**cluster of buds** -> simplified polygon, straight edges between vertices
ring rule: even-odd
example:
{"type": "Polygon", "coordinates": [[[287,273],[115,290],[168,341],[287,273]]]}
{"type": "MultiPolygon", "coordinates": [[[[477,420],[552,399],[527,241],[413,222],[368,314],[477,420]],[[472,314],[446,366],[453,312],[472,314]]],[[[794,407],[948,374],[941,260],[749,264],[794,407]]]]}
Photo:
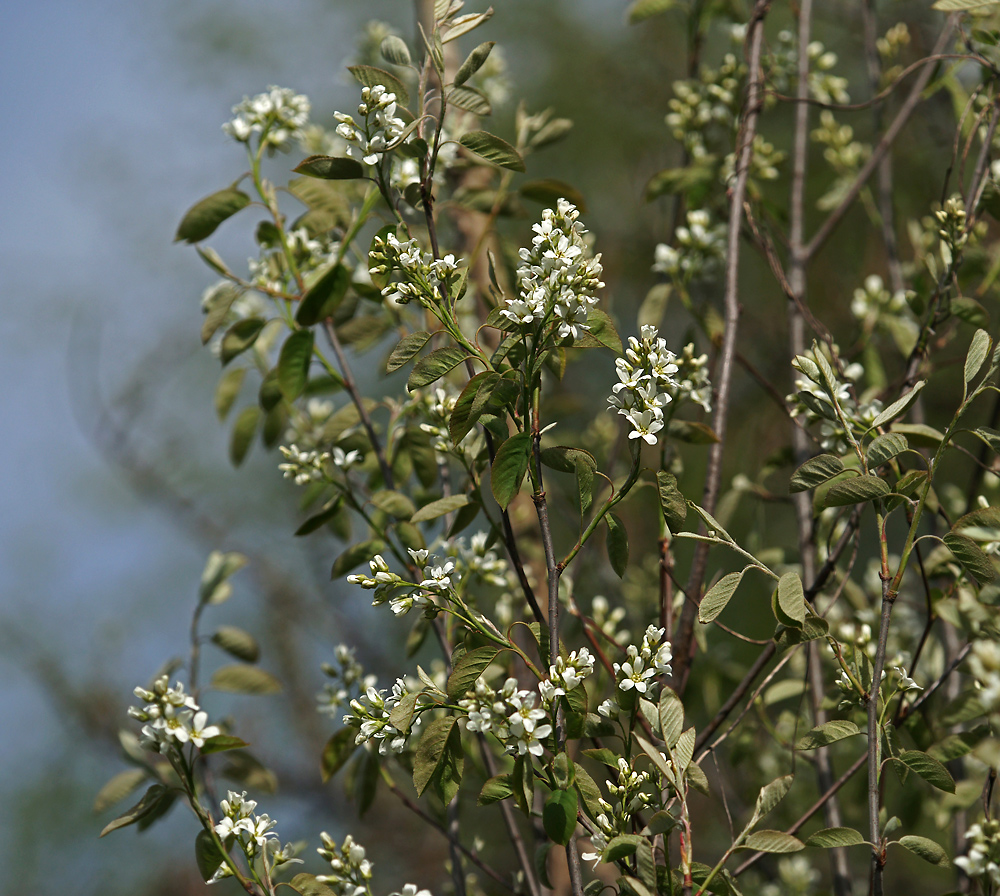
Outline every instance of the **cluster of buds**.
{"type": "Polygon", "coordinates": [[[649,805],[651,798],[643,789],[649,781],[649,772],[636,772],[624,757],[618,757],[618,778],[617,783],[609,779],[606,783],[609,794],[617,798],[615,805],[602,797],[598,800],[602,810],[596,819],[596,825],[590,839],[594,850],[581,853],[581,859],[597,864],[611,839],[619,834],[630,832],[632,816],[649,805]]]}
{"type": "Polygon", "coordinates": [[[942,208],[934,213],[938,226],[938,234],[941,240],[942,259],[946,265],[951,266],[953,259],[958,257],[968,241],[969,235],[966,224],[967,215],[962,197],[957,196],[947,199],[942,208]]]}
{"type": "Polygon", "coordinates": [[[348,142],[348,155],[359,156],[366,165],[376,165],[387,151],[391,149],[402,136],[406,126],[403,120],[396,116],[396,96],[381,85],[362,88],[361,94],[362,100],[358,107],[358,114],[363,117],[363,124],[359,125],[351,115],[339,112],[334,115],[339,124],[335,132],[348,142]]]}
{"type": "Polygon", "coordinates": [[[335,649],[336,666],[328,663],[321,664],[322,671],[332,680],[324,685],[317,698],[318,709],[321,713],[333,715],[351,699],[351,693],[356,690],[363,692],[376,683],[375,676],[365,674],[362,666],[355,657],[355,650],[343,644],[339,644],[335,649]]]}
{"type": "Polygon", "coordinates": [[[424,608],[434,605],[434,594],[447,595],[452,592],[460,577],[455,572],[454,560],[442,560],[425,549],[418,550],[410,549],[409,553],[415,564],[423,569],[423,579],[418,583],[408,581],[390,570],[384,558],[377,553],[369,564],[372,575],[356,574],[346,577],[349,583],[358,585],[367,590],[374,590],[373,606],[389,601],[394,615],[404,615],[414,608],[424,608]]]}
{"type": "Polygon", "coordinates": [[[655,248],[653,271],[688,282],[708,274],[725,255],[726,238],[724,224],[712,225],[709,211],[701,209],[688,211],[686,217],[687,225],[676,228],[675,235],[676,247],[661,243],[655,248]]]}
{"type": "Polygon", "coordinates": [[[340,896],[370,896],[370,883],[372,876],[372,862],[366,858],[365,848],[354,841],[352,835],[347,835],[339,848],[336,843],[325,831],[320,835],[323,846],[317,850],[320,856],[330,864],[331,873],[317,876],[316,880],[330,887],[340,896]]]}
{"type": "Polygon", "coordinates": [[[462,536],[450,541],[445,547],[445,551],[455,564],[455,572],[459,578],[464,580],[469,575],[476,576],[487,585],[503,587],[512,585],[510,567],[507,561],[499,557],[494,550],[488,548],[488,533],[481,531],[472,535],[468,541],[462,536]]]}
{"type": "Polygon", "coordinates": [[[556,210],[544,209],[540,223],[533,225],[534,235],[531,248],[522,248],[519,255],[523,263],[517,270],[518,295],[508,299],[500,313],[515,325],[545,329],[554,323],[557,339],[574,339],[589,328],[587,321],[590,308],[598,303],[594,292],[605,285],[600,279],[603,272],[599,255],[591,256],[583,237],[586,231],[578,219],[579,213],[576,207],[566,199],[558,199],[556,210]]]}
{"type": "Polygon", "coordinates": [[[709,144],[713,127],[729,134],[736,120],[741,100],[741,86],[747,67],[731,53],[725,56],[722,64],[718,70],[702,68],[699,80],[680,80],[673,83],[674,96],[668,103],[669,112],[666,117],[666,123],[674,136],[696,161],[710,155],[709,144]]]}
{"type": "Polygon", "coordinates": [[[614,385],[612,394],[609,398],[609,409],[615,409],[631,423],[633,430],[629,435],[630,439],[641,438],[649,444],[655,444],[660,431],[664,428],[664,408],[672,399],[671,391],[678,386],[673,376],[678,370],[673,353],[667,350],[665,340],[659,336],[656,326],[646,325],[641,328],[641,339],[630,337],[624,356],[615,360],[619,382],[614,385]]]}
{"type": "Polygon", "coordinates": [[[712,385],[708,375],[708,358],[706,354],[696,356],[693,342],[684,346],[681,354],[674,359],[678,369],[674,377],[675,385],[669,390],[675,402],[690,401],[699,405],[707,412],[711,412],[711,401],[712,385]]]}
{"type": "Polygon", "coordinates": [[[376,237],[369,258],[369,273],[374,276],[384,276],[395,271],[400,279],[387,285],[381,291],[386,300],[398,305],[405,305],[416,299],[423,307],[435,308],[447,297],[451,297],[455,287],[461,279],[461,271],[454,255],[449,254],[435,260],[430,253],[422,251],[416,238],[401,242],[392,232],[384,238],[376,237]]]}
{"type": "MultiPolygon", "coordinates": [[[[286,459],[285,463],[279,464],[278,469],[282,471],[284,477],[293,479],[296,485],[305,485],[317,481],[323,481],[327,479],[325,464],[331,460],[331,453],[314,450],[304,451],[293,444],[289,446],[279,446],[279,450],[286,459]]],[[[356,455],[357,451],[350,453],[356,455]]]]}
{"type": "Polygon", "coordinates": [[[645,694],[651,685],[651,679],[657,675],[668,675],[671,671],[672,651],[669,641],[663,641],[664,629],[649,625],[645,633],[640,647],[633,644],[628,645],[626,652],[627,659],[622,663],[614,663],[613,666],[616,677],[618,688],[623,691],[635,690],[638,694],[645,694]]]}
{"type": "Polygon", "coordinates": [[[203,747],[207,739],[217,736],[222,732],[217,726],[207,724],[208,716],[191,696],[185,693],[183,684],[178,681],[173,688],[169,686],[169,679],[165,675],[155,680],[152,691],[141,687],[134,688],[134,694],[147,704],[143,707],[130,707],[127,714],[143,723],[141,742],[146,748],[156,752],[162,752],[169,747],[178,747],[191,742],[198,749],[203,747]]]}
{"type": "Polygon", "coordinates": [[[231,109],[235,117],[223,125],[223,130],[237,141],[247,143],[253,134],[260,134],[261,142],[270,150],[287,149],[293,139],[298,137],[307,123],[310,110],[310,103],[307,97],[289,89],[270,86],[267,91],[252,98],[246,97],[231,109]]]}
{"type": "Polygon", "coordinates": [[[351,712],[343,717],[344,724],[358,728],[359,732],[354,742],[358,745],[372,741],[379,741],[379,754],[401,753],[405,748],[409,733],[413,733],[419,726],[419,716],[415,717],[410,732],[401,732],[389,722],[389,715],[407,693],[405,681],[399,677],[388,694],[372,685],[356,699],[350,701],[351,712]]]}

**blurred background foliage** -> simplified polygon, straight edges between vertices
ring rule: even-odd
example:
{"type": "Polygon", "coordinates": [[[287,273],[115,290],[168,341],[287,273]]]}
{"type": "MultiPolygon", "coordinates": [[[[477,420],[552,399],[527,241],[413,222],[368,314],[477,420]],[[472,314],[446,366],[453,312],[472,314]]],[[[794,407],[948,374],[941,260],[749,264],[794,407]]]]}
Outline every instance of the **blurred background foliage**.
{"type": "MultiPolygon", "coordinates": [[[[170,244],[177,221],[191,202],[229,182],[244,160],[219,128],[238,99],[276,83],[310,95],[314,119],[332,127],[332,112],[357,103],[344,66],[359,53],[356,38],[370,18],[384,19],[408,39],[415,28],[411,5],[399,0],[284,0],[179,0],[166,4],[65,0],[44,8],[9,3],[0,14],[0,64],[10,106],[0,162],[8,218],[0,250],[6,287],[0,359],[5,380],[0,645],[5,722],[0,737],[0,855],[5,893],[74,891],[78,896],[202,892],[191,848],[194,828],[182,810],[149,833],[96,840],[107,817],[91,812],[99,784],[121,768],[115,745],[132,689],[184,646],[203,560],[211,549],[242,550],[252,562],[234,581],[236,594],[211,622],[238,624],[261,637],[264,665],[286,683],[282,697],[214,699],[212,714],[237,713],[240,733],[275,770],[282,786],[267,808],[288,838],[305,839],[344,823],[368,846],[386,892],[405,877],[435,885],[444,842],[382,796],[360,825],[351,821],[338,783],[320,786],[317,757],[331,725],[313,711],[321,664],[339,641],[357,644],[361,661],[386,679],[402,671],[400,647],[406,632],[372,616],[363,593],[329,580],[329,564],[339,550],[330,535],[295,540],[298,496],[277,471],[278,457],[256,448],[239,472],[228,466],[225,433],[211,409],[218,364],[199,344],[199,296],[212,278],[193,253],[170,244]]],[[[646,185],[655,172],[681,163],[681,151],[663,121],[674,80],[689,72],[689,47],[680,10],[631,27],[619,0],[503,0],[478,40],[496,40],[507,56],[512,100],[497,110],[491,131],[509,136],[518,97],[534,112],[550,107],[575,123],[565,141],[530,158],[529,176],[565,180],[580,189],[605,269],[605,300],[623,335],[636,332],[636,312],[657,278],[651,271],[654,246],[667,237],[675,212],[671,196],[646,202],[646,185]]],[[[899,221],[924,216],[939,199],[953,139],[953,100],[943,89],[911,120],[894,154],[899,221]]],[[[810,302],[835,333],[849,320],[850,296],[868,273],[884,273],[883,249],[855,209],[810,270],[810,302]]],[[[749,250],[745,256],[740,352],[783,396],[792,385],[785,359],[785,303],[763,261],[749,250]]],[[[787,434],[783,414],[743,369],[734,385],[730,464],[723,482],[740,473],[755,481],[787,434]]],[[[817,5],[815,34],[839,56],[855,102],[868,97],[858,2],[831,0],[817,5]]],[[[927,53],[941,21],[922,0],[878,3],[879,31],[904,20],[912,34],[911,59],[927,53]]],[[[575,368],[573,419],[582,427],[602,413],[613,366],[611,355],[575,368]]],[[[642,601],[654,540],[633,527],[633,566],[624,584],[587,582],[615,604],[642,601]]],[[[742,670],[745,651],[732,646],[689,693],[720,693],[742,670]]],[[[733,535],[754,547],[754,498],[729,498],[733,535]]],[[[789,147],[792,107],[779,104],[763,119],[763,135],[782,150],[789,147]]],[[[677,303],[668,305],[662,331],[675,351],[696,332],[677,303]]],[[[254,253],[249,231],[233,225],[220,231],[213,244],[229,258],[254,253]]],[[[788,192],[787,171],[765,187],[767,212],[783,225],[788,192]]],[[[703,450],[683,448],[685,494],[699,495],[703,450]]],[[[814,147],[808,192],[819,197],[832,177],[814,147]]],[[[712,31],[701,51],[708,61],[737,48],[726,34],[712,31]]],[[[523,242],[539,208],[525,207],[526,216],[503,224],[512,240],[523,242]]],[[[843,113],[859,140],[871,141],[871,112],[843,113]]],[[[788,5],[776,2],[767,35],[793,23],[788,5]]],[[[293,154],[270,162],[276,180],[298,160],[293,154]]],[[[779,497],[787,493],[779,477],[759,483],[779,497]]],[[[375,370],[360,370],[363,388],[377,389],[375,370]]],[[[721,300],[719,283],[704,288],[705,301],[721,300]]]]}

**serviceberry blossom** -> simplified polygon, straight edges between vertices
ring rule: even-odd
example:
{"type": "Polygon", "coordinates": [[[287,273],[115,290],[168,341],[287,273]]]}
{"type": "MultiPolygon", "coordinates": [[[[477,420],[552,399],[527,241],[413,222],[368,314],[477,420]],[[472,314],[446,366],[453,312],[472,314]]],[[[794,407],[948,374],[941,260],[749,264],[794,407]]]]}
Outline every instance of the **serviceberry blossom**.
{"type": "Polygon", "coordinates": [[[728,138],[735,124],[742,96],[741,85],[746,73],[746,66],[732,53],[725,55],[722,65],[716,71],[703,66],[699,79],[674,81],[674,96],[668,103],[669,112],[666,117],[666,122],[676,140],[680,141],[694,161],[708,158],[711,153],[710,144],[716,133],[728,138]]]}
{"type": "Polygon", "coordinates": [[[331,873],[317,876],[318,881],[328,885],[340,896],[363,896],[370,893],[370,885],[373,867],[371,862],[367,859],[364,847],[354,841],[351,835],[346,836],[339,848],[336,843],[325,831],[320,834],[323,846],[317,850],[320,856],[329,862],[331,873]]]}
{"type": "MultiPolygon", "coordinates": [[[[325,463],[331,459],[330,453],[315,450],[303,451],[293,444],[289,446],[279,446],[279,450],[286,459],[286,463],[279,464],[278,469],[282,471],[285,478],[292,478],[296,485],[306,485],[312,482],[326,480],[325,463]]],[[[334,449],[339,451],[343,458],[344,453],[341,449],[334,449]]],[[[357,455],[357,451],[350,454],[357,455]]]]}
{"type": "Polygon", "coordinates": [[[487,548],[488,533],[480,531],[471,536],[467,542],[464,536],[451,540],[445,545],[444,550],[454,563],[454,574],[460,581],[472,574],[486,584],[498,587],[513,587],[516,583],[512,578],[512,572],[507,561],[499,557],[494,550],[487,548]]]}
{"type": "Polygon", "coordinates": [[[549,666],[549,677],[551,681],[558,682],[560,687],[566,692],[574,690],[586,677],[592,674],[594,667],[594,659],[587,648],[581,648],[570,653],[568,657],[559,656],[554,665],[549,666]]]}
{"type": "Polygon", "coordinates": [[[582,853],[580,859],[597,864],[611,839],[619,834],[631,831],[632,816],[650,804],[651,798],[643,789],[649,782],[650,778],[648,772],[636,772],[624,757],[619,757],[617,768],[617,783],[609,778],[606,782],[608,793],[617,800],[613,803],[601,797],[598,802],[603,811],[597,816],[595,829],[591,834],[591,841],[595,850],[582,853]]]}
{"type": "Polygon", "coordinates": [[[966,833],[966,838],[970,843],[967,855],[955,859],[954,864],[963,870],[969,877],[987,880],[994,886],[1000,885],[1000,820],[985,820],[980,823],[972,825],[966,833]]]}
{"type": "Polygon", "coordinates": [[[602,288],[600,255],[592,256],[583,236],[586,232],[580,221],[578,209],[566,199],[558,199],[556,210],[544,209],[540,223],[533,225],[534,235],[531,248],[522,248],[519,255],[523,263],[517,270],[518,294],[509,298],[499,313],[513,324],[543,330],[547,335],[553,329],[558,340],[576,339],[580,332],[590,329],[587,323],[589,310],[597,303],[596,290],[602,288]]]}
{"type": "Polygon", "coordinates": [[[653,270],[668,276],[688,281],[702,277],[709,273],[725,255],[726,236],[724,224],[712,224],[710,213],[702,208],[686,212],[686,226],[679,226],[675,232],[676,248],[662,243],[655,248],[653,270]]]}
{"type": "Polygon", "coordinates": [[[678,369],[674,378],[675,384],[667,388],[675,402],[690,401],[699,405],[707,412],[711,412],[711,403],[712,385],[708,375],[708,356],[704,354],[696,356],[694,344],[690,343],[685,345],[680,356],[674,358],[678,369]]]}
{"type": "Polygon", "coordinates": [[[372,605],[377,605],[387,600],[394,589],[398,586],[406,584],[400,576],[390,570],[388,564],[380,554],[376,554],[369,562],[371,572],[370,576],[363,573],[354,574],[347,577],[348,583],[359,585],[364,589],[376,591],[372,605]]]}
{"type": "Polygon", "coordinates": [[[640,340],[630,336],[624,355],[615,361],[619,380],[609,398],[609,409],[615,409],[629,420],[633,428],[630,439],[641,438],[649,444],[656,444],[658,432],[664,428],[663,407],[673,399],[669,391],[679,386],[673,376],[678,370],[673,353],[667,350],[665,340],[659,336],[656,327],[647,325],[642,327],[640,340]]]}
{"type": "Polygon", "coordinates": [[[407,883],[403,887],[401,891],[390,894],[390,896],[432,896],[431,891],[427,889],[418,889],[417,885],[411,883],[407,883]]]}
{"type": "Polygon", "coordinates": [[[185,693],[183,684],[179,681],[171,689],[167,676],[162,676],[154,682],[152,691],[138,686],[134,691],[135,695],[147,703],[144,707],[129,707],[128,715],[147,724],[143,726],[141,742],[146,748],[156,752],[161,752],[170,747],[179,747],[189,743],[200,749],[204,746],[206,740],[219,735],[222,731],[216,726],[207,724],[208,717],[191,696],[185,693]]]}
{"type": "Polygon", "coordinates": [[[457,259],[451,253],[437,260],[428,252],[423,252],[416,238],[401,242],[394,233],[389,233],[384,239],[377,237],[374,241],[369,257],[369,274],[376,275],[397,274],[398,279],[382,288],[382,296],[392,304],[405,305],[416,299],[423,307],[435,310],[446,297],[451,297],[462,275],[462,259],[457,259]]]}
{"type": "Polygon", "coordinates": [[[223,130],[237,141],[247,143],[253,134],[260,134],[262,143],[270,150],[279,149],[288,149],[292,141],[299,138],[308,120],[311,105],[308,98],[289,89],[271,86],[266,91],[252,98],[246,97],[231,109],[235,117],[223,126],[223,130]]]}
{"type": "Polygon", "coordinates": [[[376,684],[375,676],[364,674],[364,669],[355,656],[355,650],[344,644],[338,644],[334,653],[337,666],[325,663],[321,666],[322,670],[330,679],[317,696],[318,711],[332,716],[351,699],[352,693],[356,688],[360,694],[376,684]]]}
{"type": "Polygon", "coordinates": [[[1000,710],[1000,642],[984,639],[978,639],[973,642],[969,662],[969,670],[976,680],[979,691],[979,697],[980,701],[988,712],[995,712],[1000,710]]]}
{"type": "Polygon", "coordinates": [[[498,693],[481,676],[476,683],[474,691],[470,691],[459,701],[459,705],[468,715],[467,728],[472,731],[494,734],[511,754],[541,756],[544,748],[541,741],[552,733],[552,726],[548,723],[549,714],[538,701],[539,693],[518,688],[516,679],[508,678],[498,693]]]}
{"type": "Polygon", "coordinates": [[[234,836],[248,856],[253,855],[270,840],[276,840],[278,836],[273,830],[277,822],[265,814],[257,815],[253,814],[257,805],[255,801],[246,799],[246,791],[239,794],[229,790],[227,799],[221,801],[220,806],[224,815],[214,827],[220,838],[224,840],[234,836]]]}
{"type": "Polygon", "coordinates": [[[347,154],[361,159],[366,165],[376,165],[384,155],[402,135],[406,126],[404,121],[396,115],[396,96],[381,85],[362,88],[358,113],[364,121],[359,125],[350,114],[336,112],[334,116],[340,123],[335,132],[349,143],[347,154]]]}
{"type": "Polygon", "coordinates": [[[664,629],[650,625],[645,632],[641,646],[629,645],[626,650],[627,660],[620,664],[614,662],[613,667],[620,690],[627,691],[633,689],[640,694],[645,694],[652,683],[651,679],[656,675],[665,675],[671,672],[672,651],[669,642],[663,641],[664,629]]]}
{"type": "Polygon", "coordinates": [[[406,685],[403,679],[398,678],[389,693],[371,686],[356,699],[350,701],[351,712],[343,717],[345,725],[358,728],[359,732],[355,739],[356,745],[378,740],[380,754],[401,753],[405,748],[408,734],[400,731],[390,724],[389,715],[407,692],[406,685]]]}

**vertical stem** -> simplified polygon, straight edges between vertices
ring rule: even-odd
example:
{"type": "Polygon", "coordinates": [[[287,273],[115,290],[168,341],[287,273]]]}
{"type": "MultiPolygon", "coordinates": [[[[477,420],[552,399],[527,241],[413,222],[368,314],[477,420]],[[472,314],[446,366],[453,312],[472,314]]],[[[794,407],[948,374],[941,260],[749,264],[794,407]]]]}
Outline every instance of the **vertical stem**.
{"type": "MultiPolygon", "coordinates": [[[[725,297],[725,329],[719,365],[719,376],[715,387],[713,428],[720,440],[711,446],[702,505],[710,513],[714,512],[719,490],[731,385],[731,381],[739,314],[738,298],[740,234],[747,183],[761,106],[762,74],[760,63],[763,40],[763,21],[770,7],[770,0],[756,0],[748,30],[749,61],[749,81],[742,122],[737,135],[736,181],[731,191],[727,251],[725,297]]],[[[707,563],[708,543],[700,542],[696,550],[688,583],[685,592],[691,599],[685,602],[680,618],[674,653],[674,684],[679,693],[683,692],[690,665],[695,617],[707,563]]]]}

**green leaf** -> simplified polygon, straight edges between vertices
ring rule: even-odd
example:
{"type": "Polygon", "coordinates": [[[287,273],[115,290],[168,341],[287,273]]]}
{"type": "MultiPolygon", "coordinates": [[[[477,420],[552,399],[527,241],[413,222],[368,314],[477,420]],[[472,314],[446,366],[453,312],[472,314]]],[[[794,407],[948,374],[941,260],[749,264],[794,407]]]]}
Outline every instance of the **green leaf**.
{"type": "Polygon", "coordinates": [[[113,831],[136,823],[160,809],[164,800],[170,798],[168,788],[161,784],[152,784],[140,801],[127,811],[104,827],[100,834],[100,838],[113,831]]]}
{"type": "Polygon", "coordinates": [[[920,391],[925,385],[926,381],[922,380],[916,383],[910,391],[886,408],[876,417],[871,426],[872,430],[882,426],[900,416],[908,409],[916,398],[920,391]]]}
{"type": "Polygon", "coordinates": [[[492,114],[492,107],[487,97],[480,91],[472,87],[464,86],[459,86],[453,88],[448,94],[448,101],[451,105],[479,116],[488,116],[492,114]]]}
{"type": "Polygon", "coordinates": [[[578,798],[576,790],[556,790],[550,794],[543,808],[543,825],[547,835],[556,843],[564,846],[569,844],[577,824],[578,798]]]}
{"type": "Polygon", "coordinates": [[[800,851],[805,848],[805,844],[794,836],[780,831],[770,830],[762,830],[751,833],[741,847],[759,852],[770,853],[788,853],[800,851]]]}
{"type": "Polygon", "coordinates": [[[965,731],[949,735],[929,749],[928,754],[942,762],[949,762],[968,754],[985,738],[989,736],[989,728],[983,724],[970,731],[965,731]]]}
{"type": "Polygon", "coordinates": [[[306,158],[293,169],[297,173],[315,178],[327,180],[340,180],[359,179],[365,177],[365,170],[362,164],[353,158],[313,155],[306,158]]]}
{"type": "Polygon", "coordinates": [[[969,537],[955,532],[948,532],[942,540],[966,572],[981,583],[991,581],[996,578],[996,570],[988,555],[969,537]]]}
{"type": "Polygon", "coordinates": [[[527,199],[540,203],[549,207],[555,207],[560,198],[565,198],[576,206],[582,213],[586,213],[587,209],[585,200],[581,192],[566,182],[552,178],[546,178],[524,182],[519,189],[520,195],[527,199]]]}
{"type": "Polygon", "coordinates": [[[627,532],[624,525],[616,515],[608,513],[605,518],[608,530],[606,543],[608,555],[612,568],[619,578],[623,578],[628,563],[629,553],[629,548],[627,532]]]}
{"type": "Polygon", "coordinates": [[[797,573],[793,572],[787,572],[781,576],[777,588],[777,598],[778,604],[783,613],[800,627],[805,619],[806,611],[803,585],[797,573]]]}
{"type": "Polygon", "coordinates": [[[908,449],[908,441],[904,435],[898,432],[888,432],[877,436],[868,446],[865,453],[868,466],[873,469],[885,464],[894,457],[908,449]]]}
{"type": "Polygon", "coordinates": [[[948,867],[950,862],[944,849],[934,841],[921,836],[908,835],[903,837],[898,841],[894,841],[930,864],[948,867]]]}
{"type": "Polygon", "coordinates": [[[389,63],[402,66],[407,66],[411,64],[411,58],[409,50],[406,43],[398,36],[391,34],[383,38],[380,47],[380,52],[383,58],[389,63]]]}
{"type": "Polygon", "coordinates": [[[204,882],[209,881],[224,861],[224,857],[210,831],[203,829],[196,834],[195,847],[196,864],[204,882]]]}
{"type": "Polygon", "coordinates": [[[679,697],[671,688],[664,686],[659,697],[658,708],[658,716],[663,739],[667,747],[671,749],[675,746],[683,730],[684,714],[684,707],[679,697]]]}
{"type": "Polygon", "coordinates": [[[247,563],[247,557],[237,552],[226,552],[212,551],[207,560],[201,578],[199,592],[199,599],[201,603],[214,604],[222,603],[230,596],[231,590],[227,580],[247,563]]]}
{"type": "Polygon", "coordinates": [[[784,797],[788,792],[793,782],[794,776],[790,774],[778,778],[761,788],[755,805],[754,822],[758,821],[766,816],[784,797]]]}
{"type": "Polygon", "coordinates": [[[410,520],[416,509],[410,498],[401,492],[390,490],[382,490],[372,496],[371,501],[374,506],[397,519],[410,520]]]}
{"type": "Polygon", "coordinates": [[[222,338],[220,357],[224,366],[237,356],[251,347],[258,337],[266,322],[259,318],[248,318],[235,322],[222,338]]]}
{"type": "Polygon", "coordinates": [[[448,346],[434,351],[419,360],[411,373],[407,383],[407,389],[411,391],[433,383],[470,357],[466,350],[458,346],[448,346]]]}
{"type": "Polygon", "coordinates": [[[418,354],[431,337],[429,332],[421,331],[409,334],[402,339],[393,350],[386,364],[386,373],[391,373],[406,365],[410,360],[418,354]]]}
{"type": "Polygon", "coordinates": [[[255,666],[242,664],[234,664],[219,668],[213,675],[210,684],[212,688],[222,691],[256,695],[267,695],[280,693],[283,689],[280,681],[271,674],[255,666]]]}
{"type": "Polygon", "coordinates": [[[510,776],[506,774],[493,776],[486,781],[480,793],[477,801],[477,805],[482,806],[501,801],[510,797],[514,794],[510,781],[510,776]]]}
{"type": "Polygon", "coordinates": [[[219,627],[211,636],[212,642],[231,655],[246,662],[255,663],[259,657],[259,646],[251,634],[238,627],[224,625],[219,627]]]}
{"type": "Polygon", "coordinates": [[[260,420],[261,414],[260,409],[254,405],[244,409],[237,418],[231,434],[229,453],[231,461],[234,466],[239,466],[245,458],[250,448],[260,420]]]}
{"type": "Polygon", "coordinates": [[[500,138],[483,130],[476,130],[467,133],[460,138],[461,145],[475,154],[498,166],[512,170],[522,172],[526,170],[524,160],[514,147],[500,138]]]}
{"type": "Polygon", "coordinates": [[[845,738],[860,734],[860,730],[855,723],[845,720],[833,720],[814,728],[801,738],[796,745],[796,750],[810,750],[830,744],[845,738]]]}
{"type": "Polygon", "coordinates": [[[277,379],[280,390],[285,399],[291,402],[296,400],[302,393],[307,383],[313,348],[313,334],[310,329],[293,331],[285,341],[279,354],[277,379]]]}
{"type": "Polygon", "coordinates": [[[789,489],[790,493],[796,493],[810,490],[820,485],[842,472],[845,468],[843,463],[838,456],[824,454],[810,459],[800,466],[791,477],[789,489]]]}
{"type": "Polygon", "coordinates": [[[345,727],[334,733],[329,739],[324,747],[321,757],[321,775],[324,783],[334,776],[347,762],[354,754],[357,748],[356,739],[358,732],[354,727],[345,727]]]}
{"type": "Polygon", "coordinates": [[[234,367],[224,373],[219,382],[215,392],[214,401],[216,413],[220,421],[224,421],[232,407],[238,395],[245,377],[246,369],[242,367],[234,367]]]}
{"type": "Polygon", "coordinates": [[[926,424],[909,424],[897,422],[893,424],[892,431],[900,433],[907,436],[909,441],[919,446],[930,447],[936,447],[944,438],[944,434],[938,430],[926,424]]]}
{"type": "Polygon", "coordinates": [[[518,492],[528,466],[531,436],[527,433],[516,433],[505,441],[497,452],[492,466],[491,487],[494,497],[502,509],[506,509],[518,492]]]}
{"type": "Polygon", "coordinates": [[[449,432],[453,441],[457,445],[465,438],[484,414],[498,412],[509,402],[516,399],[518,391],[516,383],[511,379],[501,378],[499,374],[493,371],[483,371],[472,377],[463,389],[459,396],[449,419],[449,432]]]}
{"type": "Polygon", "coordinates": [[[847,827],[834,827],[820,830],[811,835],[805,842],[806,846],[822,848],[835,848],[866,844],[863,836],[857,830],[847,827]]]}
{"type": "Polygon", "coordinates": [[[350,284],[350,272],[341,264],[337,264],[323,273],[309,288],[300,303],[295,319],[301,327],[310,327],[333,316],[343,300],[350,284]]]}
{"type": "Polygon", "coordinates": [[[640,835],[632,834],[623,834],[615,837],[609,842],[602,855],[601,862],[614,862],[628,857],[634,854],[640,843],[644,841],[640,835]]]}
{"type": "Polygon", "coordinates": [[[687,503],[678,487],[676,477],[672,474],[661,470],[657,472],[656,476],[660,508],[667,526],[673,531],[679,530],[685,521],[687,513],[687,503]]]}
{"type": "Polygon", "coordinates": [[[699,621],[704,624],[712,621],[718,617],[725,608],[737,589],[746,570],[730,573],[720,579],[703,597],[699,605],[699,621]]]}
{"type": "Polygon", "coordinates": [[[408,91],[401,80],[383,69],[366,65],[348,66],[348,70],[362,86],[373,87],[381,84],[389,91],[395,94],[397,102],[402,106],[408,105],[409,99],[408,91]]]}
{"type": "Polygon", "coordinates": [[[446,746],[457,721],[456,717],[449,716],[433,720],[424,730],[414,756],[413,781],[418,797],[422,795],[427,786],[431,781],[443,760],[446,746]]]}
{"type": "Polygon", "coordinates": [[[454,664],[452,673],[447,680],[446,691],[450,700],[455,704],[464,697],[469,690],[473,690],[478,679],[495,659],[499,653],[498,647],[487,646],[475,649],[462,655],[454,664]]]}
{"type": "Polygon", "coordinates": [[[336,559],[332,567],[331,574],[332,579],[340,578],[362,563],[366,562],[385,549],[385,542],[379,539],[371,539],[348,548],[336,559]]]}
{"type": "Polygon", "coordinates": [[[955,793],[955,782],[946,768],[941,762],[927,754],[917,750],[904,750],[897,759],[934,787],[949,793],[955,793]]]}
{"type": "Polygon", "coordinates": [[[628,9],[627,16],[629,24],[634,24],[654,16],[668,11],[676,6],[676,0],[635,0],[628,9]]]}
{"type": "Polygon", "coordinates": [[[187,211],[182,220],[175,235],[175,241],[198,242],[210,236],[221,223],[248,205],[251,200],[249,195],[237,189],[227,188],[214,193],[198,202],[187,211]]]}
{"type": "Polygon", "coordinates": [[[301,537],[310,534],[335,519],[341,513],[344,503],[343,495],[338,495],[333,499],[318,513],[305,520],[294,532],[294,536],[301,537]]]}
{"type": "Polygon", "coordinates": [[[932,4],[932,8],[936,10],[949,12],[960,11],[997,4],[998,0],[937,0],[932,4]]]}
{"type": "Polygon", "coordinates": [[[219,734],[204,740],[203,746],[198,751],[203,755],[207,755],[234,750],[242,749],[249,746],[247,742],[240,738],[233,735],[219,734]]]}
{"type": "Polygon", "coordinates": [[[989,335],[983,330],[979,328],[974,335],[967,354],[964,367],[964,379],[966,384],[970,383],[979,371],[992,347],[989,335]]]}
{"type": "Polygon", "coordinates": [[[101,788],[94,800],[93,811],[99,813],[104,811],[124,799],[137,789],[147,777],[147,770],[139,768],[126,770],[115,775],[101,788]]]}
{"type": "Polygon", "coordinates": [[[515,761],[510,777],[515,801],[520,809],[525,815],[530,817],[533,805],[534,783],[532,764],[529,757],[519,756],[515,761]]]}
{"type": "Polygon", "coordinates": [[[861,475],[837,483],[830,488],[825,495],[823,503],[825,507],[847,506],[874,500],[887,496],[892,491],[884,480],[874,475],[861,475]]]}
{"type": "Polygon", "coordinates": [[[458,86],[464,84],[486,61],[495,43],[494,40],[479,44],[468,56],[464,61],[455,74],[453,82],[454,86],[458,86]]]}
{"type": "Polygon", "coordinates": [[[596,819],[604,810],[601,804],[602,794],[599,787],[589,773],[581,765],[574,765],[574,785],[582,800],[584,810],[591,818],[596,819]]]}
{"type": "Polygon", "coordinates": [[[452,495],[433,501],[417,510],[410,518],[410,522],[415,523],[430,521],[457,510],[471,503],[471,499],[466,495],[452,495]]]}

